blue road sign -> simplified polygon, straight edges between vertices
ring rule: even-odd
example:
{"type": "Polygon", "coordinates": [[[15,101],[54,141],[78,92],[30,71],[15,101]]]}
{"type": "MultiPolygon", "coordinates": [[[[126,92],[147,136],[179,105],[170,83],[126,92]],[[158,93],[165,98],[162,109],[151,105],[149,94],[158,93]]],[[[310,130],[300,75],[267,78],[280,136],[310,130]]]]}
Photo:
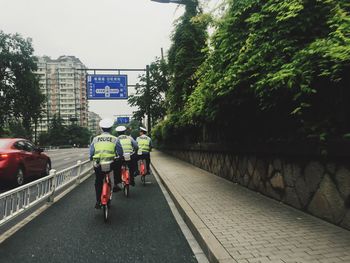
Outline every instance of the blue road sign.
{"type": "Polygon", "coordinates": [[[128,98],[127,75],[87,75],[87,95],[88,99],[126,99],[128,98]]]}
{"type": "Polygon", "coordinates": [[[130,121],[129,117],[117,117],[116,122],[118,124],[128,124],[130,121]]]}

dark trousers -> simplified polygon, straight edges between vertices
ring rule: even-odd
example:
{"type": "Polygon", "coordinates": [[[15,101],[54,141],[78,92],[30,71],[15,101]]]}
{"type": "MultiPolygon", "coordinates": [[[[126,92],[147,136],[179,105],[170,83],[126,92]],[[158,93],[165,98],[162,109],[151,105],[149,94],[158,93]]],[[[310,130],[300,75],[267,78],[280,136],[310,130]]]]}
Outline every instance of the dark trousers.
{"type": "Polygon", "coordinates": [[[95,173],[95,185],[96,201],[99,202],[100,202],[101,198],[103,182],[104,176],[101,170],[100,166],[98,167],[94,167],[95,173]]]}
{"type": "MultiPolygon", "coordinates": [[[[115,184],[121,183],[122,182],[121,175],[121,168],[123,162],[125,162],[121,160],[117,160],[115,163],[114,170],[114,180],[115,184]]],[[[129,168],[130,175],[130,179],[133,180],[134,178],[135,171],[137,170],[137,158],[135,155],[131,155],[131,160],[126,162],[129,168]]]]}
{"type": "Polygon", "coordinates": [[[146,164],[147,174],[151,173],[150,172],[150,162],[151,162],[150,158],[150,154],[148,154],[142,153],[144,154],[137,156],[140,158],[138,158],[139,160],[144,159],[146,162],[146,164]]]}

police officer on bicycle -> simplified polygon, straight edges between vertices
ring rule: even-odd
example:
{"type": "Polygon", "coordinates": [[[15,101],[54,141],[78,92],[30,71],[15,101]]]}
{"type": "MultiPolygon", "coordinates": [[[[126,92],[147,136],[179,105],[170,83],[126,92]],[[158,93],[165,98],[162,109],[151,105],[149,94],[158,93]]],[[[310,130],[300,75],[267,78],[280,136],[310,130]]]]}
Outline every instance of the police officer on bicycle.
{"type": "Polygon", "coordinates": [[[102,130],[102,134],[95,137],[92,142],[90,146],[90,160],[94,160],[95,180],[96,203],[95,208],[97,209],[101,208],[100,201],[102,191],[103,179],[103,174],[101,170],[101,166],[98,164],[101,162],[109,161],[113,162],[111,168],[113,169],[115,164],[114,163],[115,159],[117,155],[117,138],[110,134],[114,121],[108,118],[100,120],[99,125],[102,130]]]}
{"type": "Polygon", "coordinates": [[[147,174],[149,174],[150,170],[150,153],[152,149],[152,143],[151,138],[146,135],[147,133],[147,129],[140,127],[140,135],[136,140],[138,144],[139,148],[139,153],[140,151],[141,155],[139,155],[139,159],[145,159],[146,163],[147,174]]]}
{"type": "MultiPolygon", "coordinates": [[[[118,134],[116,145],[117,145],[117,152],[120,157],[122,157],[125,153],[131,155],[131,159],[128,163],[130,174],[130,183],[133,187],[135,185],[134,178],[134,174],[136,170],[137,162],[137,157],[135,153],[137,153],[138,149],[138,147],[137,143],[132,137],[125,134],[126,130],[126,126],[117,126],[116,130],[118,134]]],[[[124,160],[119,159],[116,163],[114,172],[115,186],[113,190],[114,192],[119,190],[117,183],[121,183],[121,169],[122,161],[124,160]]]]}

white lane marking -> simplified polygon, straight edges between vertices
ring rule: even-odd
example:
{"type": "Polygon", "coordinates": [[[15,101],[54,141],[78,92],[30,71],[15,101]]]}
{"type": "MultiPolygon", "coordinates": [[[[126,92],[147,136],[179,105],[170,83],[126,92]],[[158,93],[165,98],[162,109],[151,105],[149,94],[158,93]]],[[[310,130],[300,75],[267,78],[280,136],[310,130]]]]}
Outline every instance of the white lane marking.
{"type": "Polygon", "coordinates": [[[64,158],[66,159],[62,159],[65,161],[72,159],[70,158],[64,158]]]}

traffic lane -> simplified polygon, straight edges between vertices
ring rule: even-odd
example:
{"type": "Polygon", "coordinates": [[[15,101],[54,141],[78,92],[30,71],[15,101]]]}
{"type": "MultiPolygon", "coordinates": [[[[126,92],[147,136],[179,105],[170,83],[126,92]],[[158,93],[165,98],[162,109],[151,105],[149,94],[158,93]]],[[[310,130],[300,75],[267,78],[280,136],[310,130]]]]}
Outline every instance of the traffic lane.
{"type": "Polygon", "coordinates": [[[125,198],[120,191],[113,196],[109,222],[104,224],[102,210],[94,210],[95,197],[94,192],[94,175],[42,214],[0,245],[0,262],[123,262],[196,262],[195,257],[175,220],[161,191],[153,176],[147,178],[152,183],[145,186],[140,185],[139,176],[136,181],[138,186],[130,188],[130,198],[125,198]]]}
{"type": "MultiPolygon", "coordinates": [[[[52,151],[47,152],[55,163],[54,164],[53,168],[56,168],[57,172],[77,164],[77,160],[86,160],[86,149],[61,149],[50,152],[52,151]],[[69,161],[66,160],[69,159],[69,161]]],[[[0,235],[9,229],[21,220],[22,220],[32,212],[46,202],[44,201],[38,204],[35,208],[31,209],[13,220],[0,228],[0,235]]],[[[35,185],[29,188],[29,200],[32,201],[37,197],[38,191],[42,191],[39,185],[35,185]]],[[[0,219],[4,217],[4,213],[9,213],[11,207],[8,202],[5,210],[5,203],[3,199],[0,203],[0,219]]],[[[0,193],[8,191],[14,188],[14,184],[8,184],[0,186],[0,193]]],[[[27,183],[40,178],[38,177],[32,177],[26,180],[27,183]]],[[[24,199],[23,192],[19,196],[19,201],[24,199]]],[[[63,188],[63,189],[56,193],[58,193],[65,190],[67,188],[63,188]]],[[[19,205],[21,208],[21,201],[19,205]]]]}
{"type": "MultiPolygon", "coordinates": [[[[74,165],[76,165],[78,160],[83,161],[87,160],[88,158],[88,148],[75,148],[71,149],[61,149],[52,151],[48,151],[44,153],[49,156],[51,160],[52,169],[55,169],[56,171],[60,171],[70,167],[74,165]]],[[[1,182],[0,187],[0,193],[2,193],[10,190],[14,188],[14,184],[10,182],[1,182]]],[[[26,183],[31,182],[37,179],[41,178],[41,176],[33,176],[31,177],[26,179],[26,183]]]]}
{"type": "Polygon", "coordinates": [[[89,152],[89,149],[87,148],[70,148],[68,149],[61,149],[45,151],[44,153],[48,154],[50,157],[54,157],[63,156],[67,154],[76,153],[86,153],[87,156],[89,152]]]}
{"type": "Polygon", "coordinates": [[[76,148],[72,149],[62,149],[57,151],[49,152],[45,153],[50,157],[52,165],[52,169],[59,171],[74,165],[76,164],[78,160],[83,161],[87,160],[89,157],[87,148],[76,148]]]}

